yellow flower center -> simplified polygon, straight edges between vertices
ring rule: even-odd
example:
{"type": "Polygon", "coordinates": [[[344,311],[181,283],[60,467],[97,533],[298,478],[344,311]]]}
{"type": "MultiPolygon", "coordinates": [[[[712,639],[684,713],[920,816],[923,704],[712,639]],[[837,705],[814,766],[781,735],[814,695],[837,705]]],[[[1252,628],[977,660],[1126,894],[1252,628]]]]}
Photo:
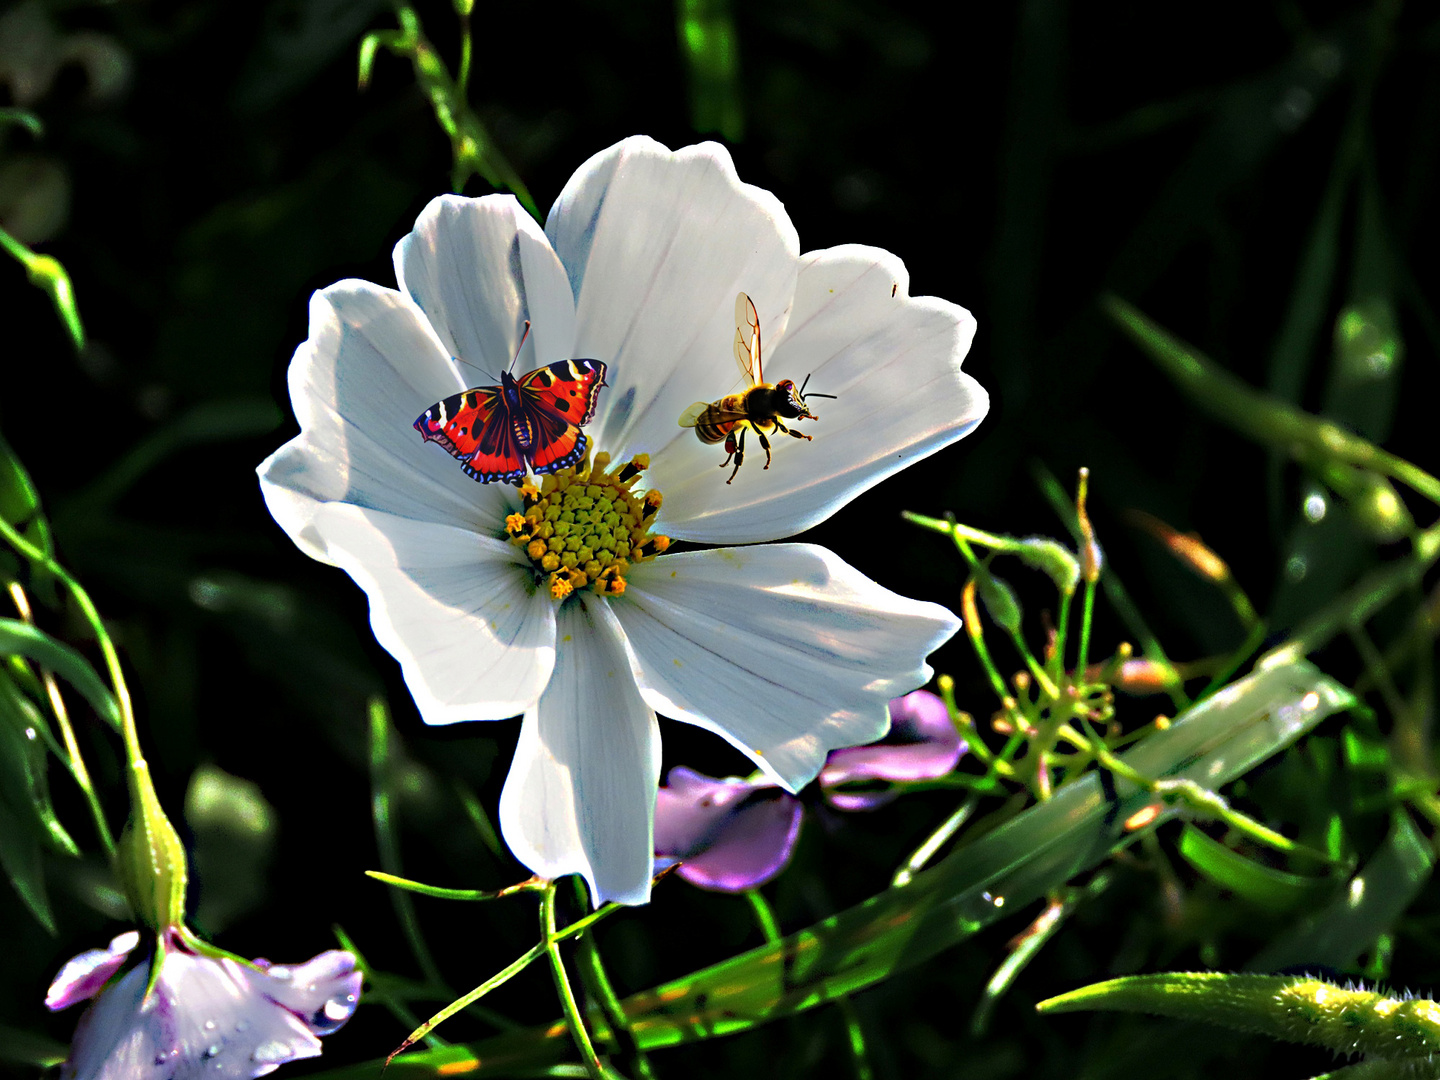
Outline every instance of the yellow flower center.
{"type": "Polygon", "coordinates": [[[602,595],[622,595],[626,587],[624,574],[630,566],[668,550],[670,538],[650,533],[649,528],[662,503],[661,493],[653,490],[637,495],[632,489],[650,460],[642,453],[609,473],[610,455],[600,451],[591,464],[588,454],[578,466],[542,477],[539,488],[530,477],[520,487],[525,511],[507,516],[506,529],[510,542],[524,549],[555,600],[562,600],[575,590],[587,587],[602,595]]]}

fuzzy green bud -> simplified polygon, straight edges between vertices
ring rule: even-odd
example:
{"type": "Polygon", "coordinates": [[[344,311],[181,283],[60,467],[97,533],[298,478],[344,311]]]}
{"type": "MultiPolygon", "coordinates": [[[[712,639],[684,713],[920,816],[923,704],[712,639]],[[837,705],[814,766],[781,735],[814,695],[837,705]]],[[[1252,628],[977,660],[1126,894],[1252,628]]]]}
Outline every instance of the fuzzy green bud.
{"type": "Polygon", "coordinates": [[[1019,633],[1022,620],[1021,607],[1010,586],[1002,579],[995,577],[984,566],[976,567],[974,578],[979,596],[989,616],[998,626],[1011,633],[1019,633]]]}
{"type": "Polygon", "coordinates": [[[1141,1012],[1181,1019],[1205,1021],[1290,1041],[1324,1047],[1338,1054],[1358,1054],[1394,1061],[1422,1059],[1440,1052],[1440,1005],[1428,998],[1394,998],[1359,987],[1340,987],[1311,977],[1206,972],[1157,974],[1125,977],[1096,984],[1038,1003],[1040,1013],[1094,1010],[1141,1012]]]}
{"type": "Polygon", "coordinates": [[[157,930],[182,925],[188,872],[185,852],[177,832],[161,808],[149,776],[148,764],[142,759],[131,763],[131,815],[119,842],[116,855],[119,877],[136,918],[141,924],[157,930]]]}
{"type": "Polygon", "coordinates": [[[1074,593],[1080,577],[1080,564],[1075,555],[1061,543],[1048,537],[1034,536],[1020,539],[1013,553],[1029,566],[1047,574],[1063,594],[1070,595],[1074,593]]]}

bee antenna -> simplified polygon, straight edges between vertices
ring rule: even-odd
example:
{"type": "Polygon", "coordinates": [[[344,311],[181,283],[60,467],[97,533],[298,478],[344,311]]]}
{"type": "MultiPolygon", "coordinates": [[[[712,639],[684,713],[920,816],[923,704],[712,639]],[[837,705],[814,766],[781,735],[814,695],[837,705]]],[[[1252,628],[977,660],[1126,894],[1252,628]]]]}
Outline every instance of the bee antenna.
{"type": "Polygon", "coordinates": [[[818,393],[813,393],[807,396],[813,398],[822,398],[837,399],[838,395],[818,393]]]}
{"type": "MultiPolygon", "coordinates": [[[[799,396],[803,399],[805,398],[805,391],[812,373],[807,374],[798,392],[799,396]]],[[[818,397],[835,399],[836,395],[816,393],[809,396],[814,397],[818,397]]]]}

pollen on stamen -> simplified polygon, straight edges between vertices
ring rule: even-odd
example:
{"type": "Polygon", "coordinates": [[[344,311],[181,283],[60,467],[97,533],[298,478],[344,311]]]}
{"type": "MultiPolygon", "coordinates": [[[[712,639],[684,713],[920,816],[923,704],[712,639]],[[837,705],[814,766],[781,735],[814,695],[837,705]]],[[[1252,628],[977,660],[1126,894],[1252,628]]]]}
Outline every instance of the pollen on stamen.
{"type": "Polygon", "coordinates": [[[611,456],[602,450],[575,467],[544,476],[538,485],[528,477],[520,489],[524,512],[507,516],[505,523],[507,538],[526,552],[540,580],[545,582],[552,597],[560,602],[578,589],[589,587],[599,595],[621,596],[626,590],[625,574],[631,566],[668,550],[670,539],[649,531],[662,502],[661,493],[651,490],[637,494],[633,489],[650,463],[649,455],[639,454],[611,470],[611,456]]]}

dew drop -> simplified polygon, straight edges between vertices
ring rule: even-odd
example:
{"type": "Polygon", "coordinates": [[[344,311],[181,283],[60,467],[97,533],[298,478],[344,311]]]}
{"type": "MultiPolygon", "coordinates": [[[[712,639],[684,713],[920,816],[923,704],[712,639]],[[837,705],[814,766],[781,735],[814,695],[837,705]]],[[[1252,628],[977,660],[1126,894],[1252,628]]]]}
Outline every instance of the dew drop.
{"type": "Polygon", "coordinates": [[[214,1020],[205,1020],[203,1026],[206,1031],[212,1031],[216,1029],[217,1025],[214,1020]]]}
{"type": "Polygon", "coordinates": [[[203,1053],[202,1057],[207,1060],[216,1057],[221,1051],[222,1047],[220,1043],[210,1044],[203,1053]]]}
{"type": "Polygon", "coordinates": [[[1327,501],[1323,495],[1317,492],[1313,492],[1306,496],[1303,505],[1303,512],[1306,519],[1311,523],[1317,523],[1325,518],[1328,508],[1327,501]]]}

